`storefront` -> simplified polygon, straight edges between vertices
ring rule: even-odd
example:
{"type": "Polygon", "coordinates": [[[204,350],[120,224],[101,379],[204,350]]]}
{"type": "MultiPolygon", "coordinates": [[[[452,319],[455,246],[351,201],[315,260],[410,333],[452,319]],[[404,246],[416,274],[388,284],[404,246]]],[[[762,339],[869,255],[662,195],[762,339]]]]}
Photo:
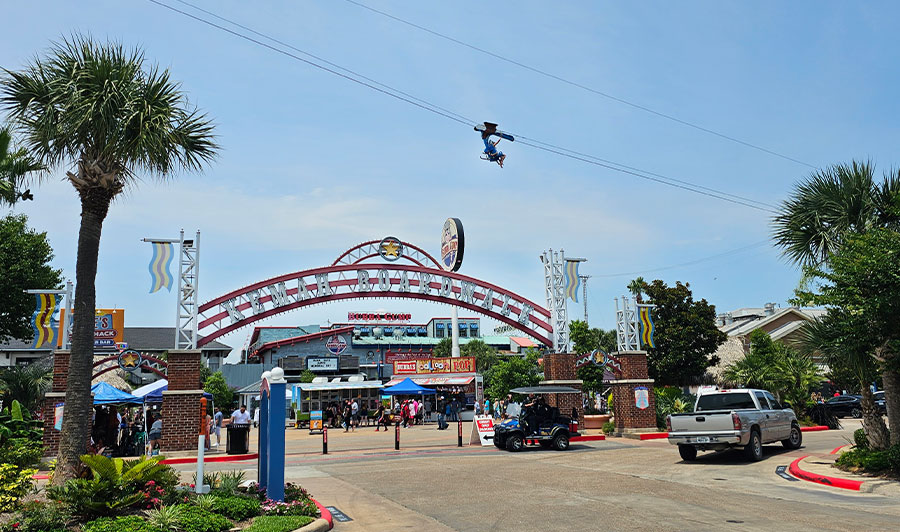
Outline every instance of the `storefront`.
{"type": "Polygon", "coordinates": [[[458,358],[435,358],[412,360],[394,360],[393,378],[384,386],[388,387],[402,382],[405,378],[409,378],[418,385],[435,390],[437,394],[430,399],[436,401],[443,395],[448,401],[452,397],[464,398],[465,406],[462,416],[464,420],[470,420],[474,414],[474,405],[476,401],[483,402],[483,377],[475,372],[475,357],[460,357],[458,358]]]}
{"type": "Polygon", "coordinates": [[[291,405],[302,414],[307,414],[313,411],[323,410],[333,404],[339,407],[343,401],[350,399],[360,399],[363,407],[368,410],[374,410],[377,406],[383,386],[379,381],[339,381],[337,382],[324,382],[300,383],[292,386],[291,405]]]}

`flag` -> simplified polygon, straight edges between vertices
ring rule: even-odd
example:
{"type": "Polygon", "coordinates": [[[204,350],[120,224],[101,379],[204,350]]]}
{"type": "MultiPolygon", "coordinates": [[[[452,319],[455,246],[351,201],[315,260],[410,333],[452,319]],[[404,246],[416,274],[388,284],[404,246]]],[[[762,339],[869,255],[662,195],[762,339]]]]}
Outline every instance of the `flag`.
{"type": "Polygon", "coordinates": [[[578,301],[578,290],[581,284],[581,280],[578,275],[578,266],[580,261],[567,260],[565,268],[565,296],[577,303],[578,301]]]}
{"type": "Polygon", "coordinates": [[[37,348],[43,346],[44,344],[55,345],[55,341],[59,332],[59,321],[54,319],[54,316],[58,310],[60,299],[59,295],[48,293],[35,294],[36,300],[36,305],[35,310],[32,316],[32,326],[34,333],[34,338],[31,348],[37,348]]]}
{"type": "Polygon", "coordinates": [[[149,267],[152,282],[150,292],[152,293],[157,291],[164,287],[170,292],[173,281],[173,277],[169,270],[174,255],[172,243],[163,242],[151,242],[153,249],[153,255],[149,267]]]}
{"type": "Polygon", "coordinates": [[[653,348],[655,345],[653,338],[654,330],[654,325],[650,311],[652,307],[648,306],[639,306],[639,314],[641,334],[641,343],[646,346],[653,348]]]}

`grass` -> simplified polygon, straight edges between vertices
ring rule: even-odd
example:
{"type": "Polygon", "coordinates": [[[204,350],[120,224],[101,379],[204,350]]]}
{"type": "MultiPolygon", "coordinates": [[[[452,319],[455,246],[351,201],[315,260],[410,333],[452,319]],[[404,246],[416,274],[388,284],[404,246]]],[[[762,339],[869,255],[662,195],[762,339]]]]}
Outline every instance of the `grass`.
{"type": "Polygon", "coordinates": [[[246,528],[243,532],[291,532],[314,521],[314,518],[305,516],[261,516],[254,519],[250,527],[246,528]]]}

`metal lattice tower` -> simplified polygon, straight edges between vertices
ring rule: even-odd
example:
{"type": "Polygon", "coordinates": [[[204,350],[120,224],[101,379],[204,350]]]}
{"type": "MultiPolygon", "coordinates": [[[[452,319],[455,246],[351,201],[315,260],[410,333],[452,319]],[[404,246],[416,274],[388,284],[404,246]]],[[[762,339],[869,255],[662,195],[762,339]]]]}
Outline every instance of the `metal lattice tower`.
{"type": "Polygon", "coordinates": [[[540,256],[544,266],[545,280],[545,293],[548,309],[550,310],[553,329],[553,348],[555,352],[568,352],[569,340],[569,326],[565,290],[565,277],[564,273],[565,259],[563,249],[556,253],[551,249],[540,256]]]}
{"type": "Polygon", "coordinates": [[[584,320],[586,325],[588,325],[588,314],[587,291],[587,284],[588,280],[593,276],[590,275],[578,275],[582,282],[583,294],[584,316],[584,320]]]}
{"type": "Polygon", "coordinates": [[[617,349],[619,352],[628,351],[636,351],[640,350],[639,328],[637,310],[634,300],[621,295],[621,298],[615,298],[616,304],[616,315],[617,349]]]}
{"type": "Polygon", "coordinates": [[[200,231],[196,232],[195,240],[184,240],[184,230],[180,232],[180,251],[176,332],[175,345],[177,349],[196,349],[198,340],[198,289],[199,267],[199,241],[200,231]]]}

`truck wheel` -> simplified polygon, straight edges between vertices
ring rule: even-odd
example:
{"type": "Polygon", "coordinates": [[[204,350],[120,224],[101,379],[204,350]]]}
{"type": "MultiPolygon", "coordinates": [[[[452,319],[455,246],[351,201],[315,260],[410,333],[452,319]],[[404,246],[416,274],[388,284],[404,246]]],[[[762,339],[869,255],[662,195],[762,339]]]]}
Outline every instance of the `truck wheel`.
{"type": "Polygon", "coordinates": [[[696,447],[689,445],[677,445],[679,454],[684,461],[688,462],[693,461],[696,459],[698,452],[696,447]]]}
{"type": "Polygon", "coordinates": [[[861,418],[862,416],[862,412],[860,408],[856,407],[854,407],[851,411],[850,415],[854,418],[861,418]]]}
{"type": "Polygon", "coordinates": [[[520,435],[514,434],[507,437],[506,442],[506,449],[511,452],[518,452],[522,450],[525,446],[523,437],[520,435]]]}
{"type": "Polygon", "coordinates": [[[801,447],[802,443],[802,432],[797,424],[792,424],[789,438],[784,440],[781,442],[784,447],[788,449],[797,449],[801,447]]]}
{"type": "Polygon", "coordinates": [[[568,449],[570,442],[568,436],[564,434],[560,434],[552,440],[552,445],[554,449],[560,451],[564,451],[568,449]]]}
{"type": "Polygon", "coordinates": [[[759,431],[755,429],[750,432],[750,439],[744,450],[745,456],[752,461],[758,461],[762,460],[763,456],[761,437],[759,431]]]}

